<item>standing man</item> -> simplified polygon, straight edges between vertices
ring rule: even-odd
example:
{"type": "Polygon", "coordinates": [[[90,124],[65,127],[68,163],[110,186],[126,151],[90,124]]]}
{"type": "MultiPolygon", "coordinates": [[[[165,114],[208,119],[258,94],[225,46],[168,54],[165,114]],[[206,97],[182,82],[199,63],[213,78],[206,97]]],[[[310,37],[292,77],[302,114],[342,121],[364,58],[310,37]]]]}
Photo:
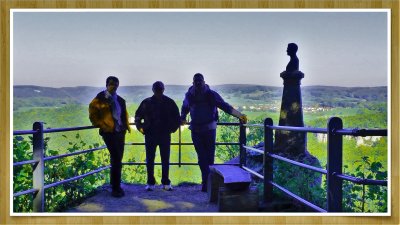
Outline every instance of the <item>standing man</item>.
{"type": "Polygon", "coordinates": [[[116,92],[119,86],[119,81],[117,77],[109,76],[106,80],[106,90],[99,92],[89,105],[89,116],[90,120],[94,126],[100,128],[99,132],[103,139],[110,153],[111,168],[110,177],[112,188],[112,197],[123,197],[125,194],[123,190],[120,186],[121,180],[122,160],[124,151],[125,139],[125,135],[127,130],[130,132],[127,109],[125,100],[119,96],[118,96],[116,92]]]}
{"type": "Polygon", "coordinates": [[[223,100],[221,96],[216,92],[210,89],[208,85],[205,83],[203,75],[199,73],[196,73],[193,78],[193,86],[191,86],[185,96],[182,107],[181,114],[181,123],[183,124],[187,123],[186,118],[187,115],[190,111],[191,119],[190,125],[192,140],[198,156],[198,162],[202,176],[202,187],[201,191],[206,192],[207,190],[207,180],[209,172],[209,166],[214,164],[215,153],[216,131],[218,116],[218,112],[217,108],[221,109],[225,112],[240,119],[240,123],[247,123],[247,117],[235,109],[223,100]]]}
{"type": "Polygon", "coordinates": [[[156,148],[159,146],[162,165],[162,177],[161,181],[164,190],[172,191],[171,182],[169,178],[169,163],[170,153],[171,133],[174,133],[180,127],[180,119],[179,110],[175,102],[170,98],[164,95],[164,85],[161,81],[157,81],[152,85],[153,96],[145,99],[141,103],[135,114],[135,122],[138,129],[141,133],[145,135],[146,156],[147,178],[147,183],[146,190],[152,191],[156,182],[154,175],[154,163],[156,148]]]}

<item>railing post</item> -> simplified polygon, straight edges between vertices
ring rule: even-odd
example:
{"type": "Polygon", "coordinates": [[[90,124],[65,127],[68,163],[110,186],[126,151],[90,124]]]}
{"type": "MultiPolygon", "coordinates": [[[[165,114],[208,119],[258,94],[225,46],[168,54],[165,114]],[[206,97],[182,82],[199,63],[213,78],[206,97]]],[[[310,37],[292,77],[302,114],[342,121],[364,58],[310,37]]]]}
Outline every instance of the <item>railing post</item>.
{"type": "Polygon", "coordinates": [[[38,132],[33,134],[33,160],[37,160],[38,162],[33,169],[33,188],[39,191],[34,195],[33,204],[33,212],[44,212],[45,208],[45,204],[44,181],[44,149],[43,126],[43,122],[35,122],[33,125],[33,130],[38,132]]]}
{"type": "Polygon", "coordinates": [[[244,147],[246,144],[246,128],[241,122],[240,124],[240,132],[239,136],[240,148],[240,166],[242,166],[246,165],[246,149],[244,147]]]}
{"type": "Polygon", "coordinates": [[[273,153],[273,130],[267,126],[273,126],[273,120],[270,118],[266,118],[264,121],[264,174],[264,199],[265,203],[271,202],[273,197],[273,187],[271,182],[273,181],[273,158],[268,156],[268,153],[273,153]]]}
{"type": "Polygon", "coordinates": [[[341,119],[337,117],[331,117],[328,122],[328,135],[327,139],[328,145],[327,170],[327,184],[328,188],[327,199],[327,212],[342,212],[342,199],[343,197],[342,192],[342,188],[343,180],[335,176],[337,174],[342,174],[342,158],[343,138],[341,134],[336,134],[335,131],[343,128],[343,124],[341,119]]]}
{"type": "Polygon", "coordinates": [[[179,156],[178,161],[179,159],[179,167],[181,167],[181,142],[182,144],[181,139],[181,130],[182,126],[179,126],[179,131],[178,133],[179,137],[178,144],[179,142],[178,148],[179,156]]]}

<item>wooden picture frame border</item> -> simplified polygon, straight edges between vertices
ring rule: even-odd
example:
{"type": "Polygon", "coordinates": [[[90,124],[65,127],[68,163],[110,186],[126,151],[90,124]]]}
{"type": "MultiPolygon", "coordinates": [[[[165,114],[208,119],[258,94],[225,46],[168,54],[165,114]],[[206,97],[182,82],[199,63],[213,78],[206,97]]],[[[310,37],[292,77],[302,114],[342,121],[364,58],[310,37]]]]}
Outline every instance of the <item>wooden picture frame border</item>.
{"type": "Polygon", "coordinates": [[[98,0],[63,0],[59,1],[51,0],[22,1],[0,0],[0,44],[1,48],[0,61],[0,145],[2,162],[0,168],[0,205],[2,209],[0,213],[0,224],[29,224],[33,223],[48,224],[172,224],[294,224],[399,224],[399,186],[399,95],[399,13],[399,0],[367,0],[363,1],[355,0],[287,0],[283,1],[273,0],[212,0],[201,1],[197,0],[139,0],[135,1],[125,0],[106,1],[98,0]],[[14,217],[10,216],[10,180],[9,175],[10,169],[10,137],[10,10],[18,8],[217,8],[221,9],[230,8],[277,8],[281,9],[306,8],[334,8],[339,9],[374,8],[386,8],[391,10],[391,117],[391,156],[391,209],[392,215],[388,217],[370,217],[354,216],[350,217],[320,216],[187,216],[114,216],[90,216],[14,217]]]}

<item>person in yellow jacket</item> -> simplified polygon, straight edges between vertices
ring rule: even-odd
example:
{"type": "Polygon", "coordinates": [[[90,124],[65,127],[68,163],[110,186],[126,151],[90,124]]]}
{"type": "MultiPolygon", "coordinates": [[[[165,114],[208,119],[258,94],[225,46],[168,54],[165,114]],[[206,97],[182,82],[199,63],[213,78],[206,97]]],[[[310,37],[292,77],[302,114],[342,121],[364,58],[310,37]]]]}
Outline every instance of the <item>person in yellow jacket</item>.
{"type": "Polygon", "coordinates": [[[93,125],[99,128],[99,133],[102,137],[109,151],[111,164],[110,179],[112,187],[112,197],[122,197],[125,195],[124,190],[120,187],[121,179],[122,161],[124,150],[125,140],[125,136],[127,129],[130,133],[130,128],[128,120],[128,115],[125,100],[116,93],[119,86],[119,78],[110,75],[106,80],[106,90],[100,92],[91,102],[89,106],[89,118],[93,125]]]}

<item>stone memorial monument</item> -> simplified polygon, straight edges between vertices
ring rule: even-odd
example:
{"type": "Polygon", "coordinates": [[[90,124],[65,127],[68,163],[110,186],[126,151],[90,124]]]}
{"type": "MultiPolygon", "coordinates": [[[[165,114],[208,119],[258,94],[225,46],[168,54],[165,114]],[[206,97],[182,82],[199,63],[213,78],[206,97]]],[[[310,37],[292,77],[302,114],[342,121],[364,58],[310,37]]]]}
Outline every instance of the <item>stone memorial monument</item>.
{"type": "MultiPolygon", "coordinates": [[[[299,69],[299,60],[296,54],[298,47],[295,43],[289,43],[287,49],[287,53],[290,57],[290,60],[286,67],[286,71],[283,71],[280,75],[284,82],[284,84],[279,122],[279,126],[285,126],[304,127],[301,91],[300,86],[300,82],[304,75],[299,69]]],[[[288,156],[297,156],[306,152],[306,134],[303,132],[287,131],[277,130],[275,134],[274,153],[281,153],[288,156]]]]}

